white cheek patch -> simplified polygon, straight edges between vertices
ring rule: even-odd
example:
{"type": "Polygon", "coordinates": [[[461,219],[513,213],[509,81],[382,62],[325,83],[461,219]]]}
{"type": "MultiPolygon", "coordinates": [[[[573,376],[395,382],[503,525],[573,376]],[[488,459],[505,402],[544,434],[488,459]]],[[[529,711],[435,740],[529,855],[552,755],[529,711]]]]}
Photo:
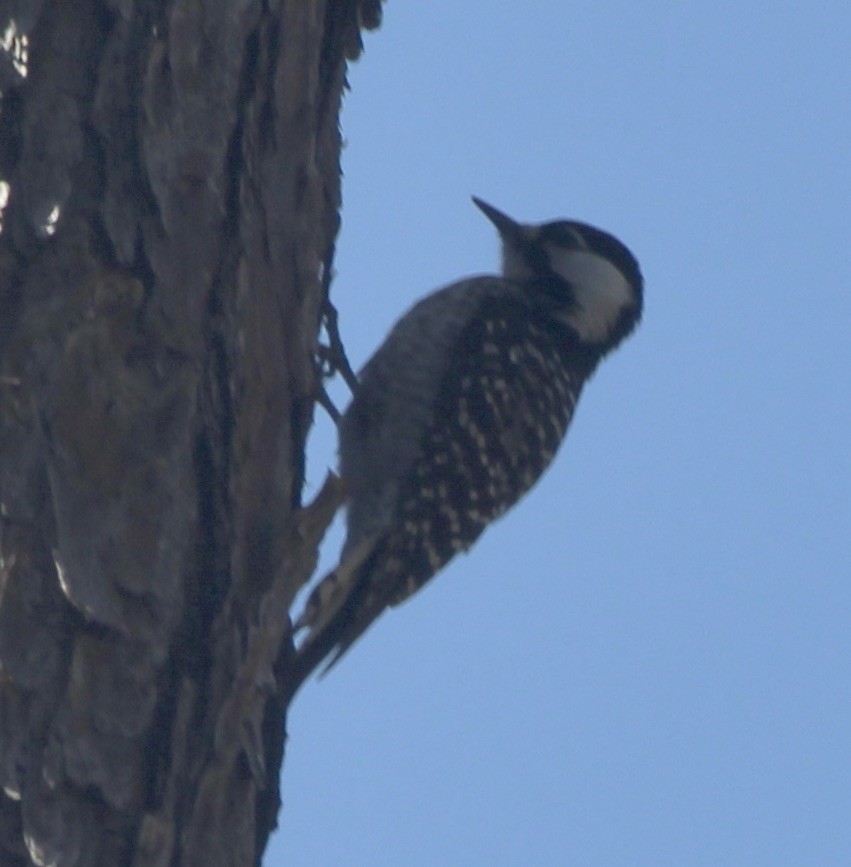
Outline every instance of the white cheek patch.
{"type": "Polygon", "coordinates": [[[624,311],[634,306],[636,302],[632,287],[617,267],[607,260],[591,252],[580,250],[566,250],[559,248],[548,248],[552,270],[564,278],[574,289],[577,308],[569,313],[566,319],[584,342],[602,342],[606,340],[624,311]]]}

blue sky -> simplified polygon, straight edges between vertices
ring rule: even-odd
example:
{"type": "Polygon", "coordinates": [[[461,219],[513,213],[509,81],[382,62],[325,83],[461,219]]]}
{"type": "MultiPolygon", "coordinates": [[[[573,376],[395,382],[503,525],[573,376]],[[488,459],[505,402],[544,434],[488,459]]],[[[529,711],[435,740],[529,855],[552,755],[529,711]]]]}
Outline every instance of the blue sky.
{"type": "MultiPolygon", "coordinates": [[[[352,68],[344,115],[344,220],[333,292],[351,361],[362,365],[396,319],[422,294],[461,277],[497,269],[495,231],[468,200],[475,193],[522,221],[579,218],[613,231],[635,251],[646,277],[645,319],[636,335],[603,364],[582,397],[570,434],[551,470],[529,496],[410,602],[382,617],[329,678],[307,684],[291,708],[280,831],[267,851],[267,865],[440,865],[851,865],[851,244],[848,237],[851,202],[851,9],[842,2],[570,3],[532,0],[520,5],[390,0],[382,29],[366,38],[366,55],[352,68]]],[[[335,459],[331,425],[319,418],[311,446],[309,497],[335,459]]],[[[328,538],[322,564],[332,566],[342,538],[339,529],[328,538]]]]}

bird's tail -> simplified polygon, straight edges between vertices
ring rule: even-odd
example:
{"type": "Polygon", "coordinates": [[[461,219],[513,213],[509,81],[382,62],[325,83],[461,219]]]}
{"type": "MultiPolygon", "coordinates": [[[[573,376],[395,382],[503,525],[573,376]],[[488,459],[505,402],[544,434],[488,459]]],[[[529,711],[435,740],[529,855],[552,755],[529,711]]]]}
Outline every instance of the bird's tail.
{"type": "Polygon", "coordinates": [[[347,553],[344,560],[323,578],[310,594],[302,612],[293,625],[293,633],[308,629],[307,634],[297,649],[292,679],[292,695],[297,690],[319,664],[336,648],[333,658],[322,671],[323,676],[336,663],[351,644],[366,628],[371,620],[353,630],[363,567],[373,549],[375,540],[370,537],[347,553]]]}

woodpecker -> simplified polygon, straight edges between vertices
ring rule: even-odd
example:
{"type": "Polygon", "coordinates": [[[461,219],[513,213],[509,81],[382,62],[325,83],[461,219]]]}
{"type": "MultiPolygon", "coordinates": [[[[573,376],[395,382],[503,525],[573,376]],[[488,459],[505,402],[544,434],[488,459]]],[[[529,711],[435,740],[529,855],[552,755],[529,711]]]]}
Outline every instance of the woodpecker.
{"type": "Polygon", "coordinates": [[[572,220],[522,225],[475,196],[473,202],[498,229],[502,248],[502,275],[470,277],[429,294],[402,317],[360,373],[359,386],[339,425],[340,473],[351,495],[347,507],[347,535],[338,566],[315,587],[295,628],[309,630],[297,654],[296,688],[330,653],[330,669],[388,606],[396,606],[413,594],[459,552],[468,550],[488,525],[507,511],[534,485],[553,458],[566,433],[582,389],[601,359],[633,331],[642,315],[643,279],[636,259],[624,244],[603,230],[572,220]]]}

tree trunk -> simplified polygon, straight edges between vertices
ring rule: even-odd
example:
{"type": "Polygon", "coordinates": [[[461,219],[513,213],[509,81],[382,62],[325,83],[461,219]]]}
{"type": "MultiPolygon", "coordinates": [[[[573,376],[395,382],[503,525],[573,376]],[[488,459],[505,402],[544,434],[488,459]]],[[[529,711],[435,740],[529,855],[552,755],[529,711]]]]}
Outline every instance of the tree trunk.
{"type": "Polygon", "coordinates": [[[305,444],[317,390],[315,354],[340,216],[339,111],[347,60],[360,51],[360,26],[378,26],[380,0],[0,0],[0,470],[0,865],[245,865],[257,863],[276,821],[292,643],[287,610],[314,566],[318,542],[341,497],[333,479],[310,509],[300,508],[305,444]]]}

